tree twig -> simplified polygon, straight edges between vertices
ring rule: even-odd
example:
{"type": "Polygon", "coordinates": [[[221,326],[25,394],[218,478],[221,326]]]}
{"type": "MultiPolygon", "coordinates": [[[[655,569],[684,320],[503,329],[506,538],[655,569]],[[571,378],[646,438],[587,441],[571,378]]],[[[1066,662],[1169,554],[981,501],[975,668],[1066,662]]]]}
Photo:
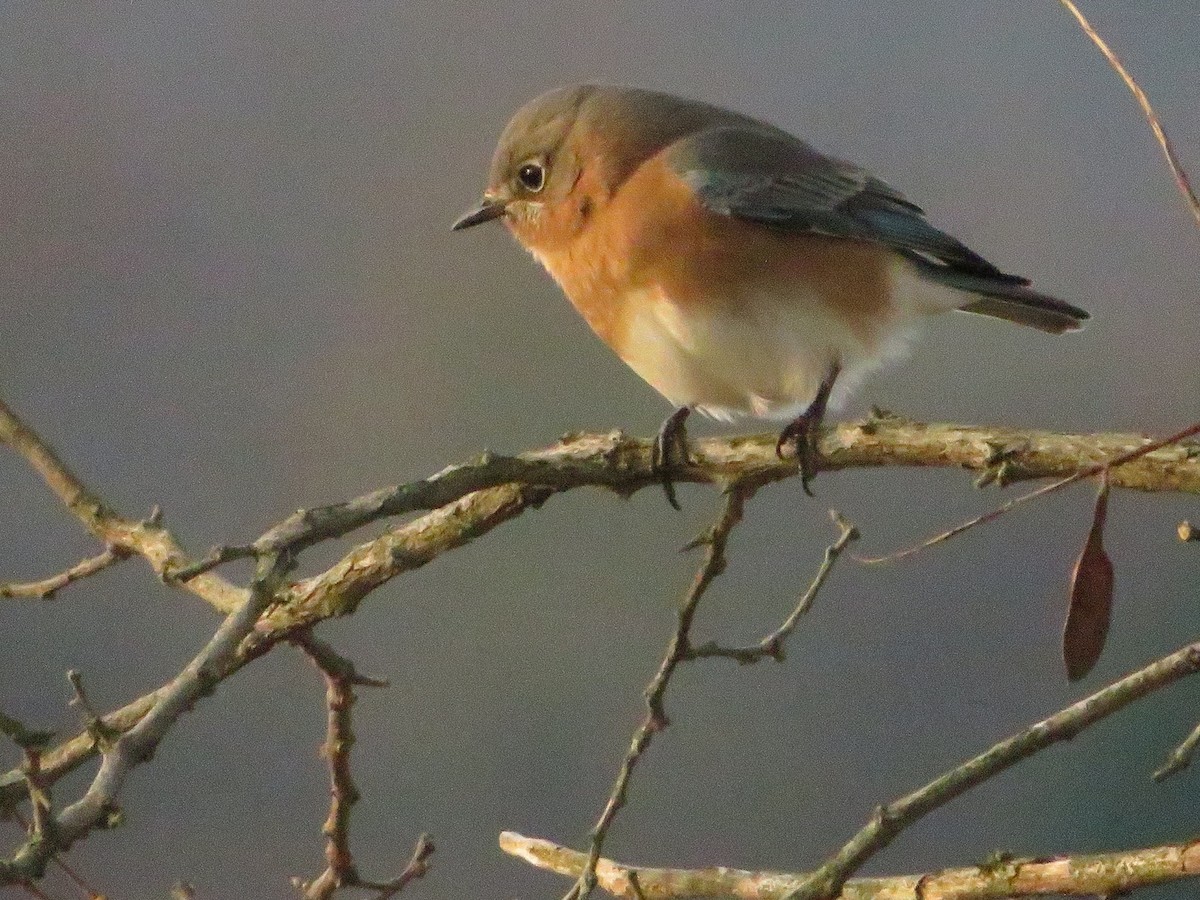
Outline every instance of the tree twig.
{"type": "Polygon", "coordinates": [[[53,599],[58,591],[67,586],[104,570],[129,557],[131,553],[127,550],[109,546],[102,553],[88,558],[53,576],[41,580],[22,583],[16,582],[0,583],[0,597],[41,599],[46,600],[53,599]]]}
{"type": "Polygon", "coordinates": [[[1200,641],[1144,667],[996,745],[910,794],[891,803],[877,808],[870,821],[835,854],[787,895],[785,900],[826,900],[836,896],[849,876],[873,855],[884,848],[902,831],[929,813],[1029,756],[1057,742],[1071,739],[1088,727],[1125,707],[1136,700],[1200,670],[1200,641]]]}
{"type": "Polygon", "coordinates": [[[1200,227],[1200,202],[1159,118],[1145,93],[1125,67],[1115,53],[1101,37],[1072,0],[1059,0],[1062,4],[1075,18],[1085,33],[1099,49],[1110,65],[1123,81],[1138,102],[1163,153],[1179,190],[1187,203],[1196,222],[1200,227]]]}
{"type": "Polygon", "coordinates": [[[289,561],[281,557],[261,559],[251,590],[242,606],[225,620],[212,638],[175,679],[166,686],[145,716],[103,752],[101,765],[83,797],[48,819],[40,830],[35,820],[35,833],[10,860],[0,862],[0,885],[20,884],[43,875],[47,864],[55,854],[68,848],[94,828],[112,824],[120,816],[116,802],[125,780],[133,769],[148,760],[179,717],[216,684],[214,672],[224,667],[237,653],[242,640],[251,633],[260,615],[275,598],[289,561]]]}
{"type": "MultiPolygon", "coordinates": [[[[449,467],[428,478],[371,492],[345,502],[298,511],[248,544],[217,546],[196,562],[171,568],[166,577],[185,582],[227,561],[284,549],[296,552],[321,540],[339,537],[378,519],[441,508],[471,494],[511,484],[544,488],[548,494],[583,486],[605,487],[625,495],[660,482],[650,463],[652,442],[615,432],[573,435],[554,446],[513,456],[485,454],[473,462],[449,467]]],[[[1002,452],[1008,467],[1026,479],[1070,475],[1087,466],[1141,448],[1146,457],[1132,457],[1113,478],[1113,486],[1138,490],[1200,493],[1200,458],[1181,452],[1143,450],[1147,438],[1129,434],[1070,435],[1041,431],[920,423],[890,416],[825,428],[820,445],[821,470],[902,466],[963,468],[981,473],[994,472],[997,455],[1002,452]]],[[[723,484],[737,479],[780,480],[797,474],[796,462],[777,458],[773,434],[691,441],[692,459],[673,476],[677,481],[723,484]]]]}
{"type": "Polygon", "coordinates": [[[975,527],[992,522],[1019,506],[1048,494],[1056,492],[1081,480],[1103,474],[1108,476],[1110,487],[1119,468],[1161,449],[1176,445],[1189,438],[1200,433],[1200,422],[1196,422],[1173,435],[1146,443],[1134,449],[1121,453],[1109,460],[1091,465],[1056,481],[1014,498],[985,513],[965,521],[917,544],[882,556],[868,557],[855,557],[858,562],[871,565],[893,562],[908,557],[951,539],[975,527]]]}
{"type": "Polygon", "coordinates": [[[1184,770],[1190,765],[1198,747],[1200,747],[1200,725],[1197,725],[1189,735],[1179,744],[1160,768],[1154,772],[1152,777],[1156,781],[1161,781],[1184,770]]]}
{"type": "Polygon", "coordinates": [[[384,687],[387,682],[361,675],[350,660],[340,655],[328,644],[318,639],[307,631],[290,638],[321,672],[326,684],[327,725],[326,740],[322,748],[330,773],[330,809],[322,830],[326,838],[326,869],[310,882],[295,882],[306,900],[327,900],[343,887],[376,890],[376,898],[391,897],[411,880],[424,874],[428,867],[427,860],[434,846],[424,834],[418,842],[418,851],[399,877],[386,883],[367,881],[359,875],[349,844],[350,812],[360,795],[353,781],[350,766],[350,752],[356,740],[352,726],[351,711],[356,698],[352,688],[356,685],[384,687]]]}
{"type": "MultiPolygon", "coordinates": [[[[994,863],[922,874],[853,879],[842,886],[840,900],[974,900],[1058,895],[1115,897],[1134,888],[1200,877],[1200,841],[1119,852],[1047,859],[1002,858],[994,863]]],[[[601,858],[596,870],[598,885],[614,896],[634,900],[641,898],[691,900],[738,898],[778,900],[803,882],[806,873],[757,872],[721,867],[694,870],[632,866],[601,858]]],[[[576,879],[586,864],[587,854],[541,839],[503,831],[499,839],[501,850],[536,867],[576,879]]]]}
{"type": "Polygon", "coordinates": [[[665,712],[664,697],[677,666],[688,658],[690,650],[690,629],[699,604],[713,580],[723,572],[727,563],[725,551],[729,536],[742,519],[745,505],[759,487],[755,484],[734,482],[726,488],[723,508],[716,522],[697,543],[707,546],[705,557],[677,614],[677,623],[659,667],[645,691],[646,715],[633,736],[603,811],[592,831],[587,860],[575,883],[563,900],[584,900],[596,884],[595,870],[610,828],[617,814],[625,803],[630,780],[634,769],[656,734],[668,726],[669,720],[665,712]]]}
{"type": "Polygon", "coordinates": [[[753,664],[769,657],[781,663],[785,658],[785,644],[801,618],[810,610],[818,594],[830,575],[837,560],[850,542],[859,539],[860,533],[856,527],[841,517],[835,510],[831,510],[831,516],[840,530],[838,538],[826,548],[822,562],[814,578],[791,613],[780,626],[754,645],[743,647],[724,647],[712,640],[689,650],[687,656],[688,660],[715,657],[732,659],[741,664],[753,664]]]}
{"type": "MultiPolygon", "coordinates": [[[[23,457],[51,490],[87,530],[110,547],[139,554],[161,575],[169,568],[186,565],[190,562],[176,539],[161,523],[158,512],[141,521],[120,515],[105,503],[76,476],[42,438],[22,421],[0,398],[0,443],[6,444],[23,457]]],[[[187,582],[186,589],[199,596],[227,616],[244,604],[248,593],[215,574],[207,574],[187,582]]]]}

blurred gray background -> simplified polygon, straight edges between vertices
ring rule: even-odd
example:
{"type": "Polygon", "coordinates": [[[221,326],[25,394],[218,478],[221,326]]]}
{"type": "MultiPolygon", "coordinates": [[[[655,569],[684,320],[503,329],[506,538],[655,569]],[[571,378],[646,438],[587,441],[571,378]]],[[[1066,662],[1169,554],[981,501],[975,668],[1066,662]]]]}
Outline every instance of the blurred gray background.
{"type": "MultiPolygon", "coordinates": [[[[1058,3],[902,2],[479,4],[460,2],[8,3],[0,11],[0,393],[122,512],[144,515],[155,503],[192,550],[251,538],[289,511],[429,474],[488,448],[505,452],[546,445],[568,430],[616,428],[649,435],[669,409],[592,336],[537,266],[496,226],[452,236],[448,223],[478,197],[496,134],[519,103],[550,86],[590,78],[684,92],[761,116],[877,171],[988,258],[1095,313],[1083,334],[1060,339],[964,316],[934,322],[908,361],[869,381],[846,415],[876,403],[920,419],[1166,434],[1197,417],[1197,234],[1131,97],[1058,3]]],[[[1081,485],[914,560],[879,570],[843,565],[797,634],[786,666],[689,665],[667,697],[674,724],[651,748],[608,847],[618,859],[655,864],[807,868],[840,844],[873,808],[1066,703],[1196,636],[1198,549],[1176,543],[1175,523],[1200,516],[1194,500],[1115,495],[1108,530],[1119,590],[1110,647],[1084,684],[1068,687],[1057,654],[1068,572],[1087,528],[1093,491],[1081,485]]],[[[712,489],[684,488],[682,516],[651,491],[627,501],[580,490],[377,592],[354,618],[320,630],[391,689],[363,693],[357,716],[355,850],[366,875],[395,874],[422,829],[438,840],[434,869],[413,897],[557,897],[567,883],[500,854],[495,834],[509,828],[580,845],[603,803],[696,560],[675,552],[717,509],[712,489]]],[[[114,900],[163,897],[174,879],[193,881],[201,898],[290,898],[289,876],[319,871],[327,784],[316,749],[324,728],[320,679],[297,654],[281,649],[229,682],[185,720],[126,790],[127,827],[88,839],[69,858],[114,900]]],[[[1197,831],[1197,773],[1154,785],[1147,776],[1200,717],[1200,684],[1160,694],[979,789],[910,830],[869,866],[878,873],[973,863],[997,847],[1025,854],[1094,851],[1183,839],[1197,831]]],[[[33,724],[74,730],[64,670],[80,667],[97,703],[112,707],[158,685],[181,667],[218,625],[212,610],[131,562],[49,602],[1,605],[0,708],[33,724]]],[[[960,473],[889,471],[822,475],[813,501],[788,482],[759,496],[697,626],[699,636],[749,641],[786,614],[833,533],[825,512],[834,505],[864,529],[863,552],[885,552],[998,502],[960,473]]],[[[1149,93],[1194,172],[1200,173],[1200,18],[1194,0],[1085,4],[1149,93]]],[[[0,454],[0,580],[44,576],[97,549],[18,458],[0,454]]],[[[375,531],[306,557],[307,572],[375,531]]],[[[1190,898],[1194,886],[1138,895],[1190,898]]]]}

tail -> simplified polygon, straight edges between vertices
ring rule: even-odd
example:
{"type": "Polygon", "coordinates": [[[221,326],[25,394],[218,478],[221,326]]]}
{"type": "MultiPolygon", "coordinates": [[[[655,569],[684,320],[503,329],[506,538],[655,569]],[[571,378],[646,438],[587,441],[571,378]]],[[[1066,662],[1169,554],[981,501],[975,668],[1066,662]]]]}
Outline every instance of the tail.
{"type": "Polygon", "coordinates": [[[1085,310],[1061,300],[1037,292],[1029,287],[1027,279],[1012,275],[957,271],[946,266],[910,258],[924,279],[974,296],[958,309],[964,311],[1005,320],[1055,334],[1078,330],[1090,316],[1085,310]]]}

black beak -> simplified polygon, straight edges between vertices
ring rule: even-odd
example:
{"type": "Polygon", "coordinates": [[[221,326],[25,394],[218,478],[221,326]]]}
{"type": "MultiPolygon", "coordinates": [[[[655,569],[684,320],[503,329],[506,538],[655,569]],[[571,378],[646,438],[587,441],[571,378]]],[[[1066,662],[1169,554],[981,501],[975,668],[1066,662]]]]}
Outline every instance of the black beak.
{"type": "Polygon", "coordinates": [[[499,200],[489,199],[484,199],[479,206],[469,211],[456,220],[452,226],[452,231],[459,231],[502,217],[505,213],[505,204],[499,200]]]}

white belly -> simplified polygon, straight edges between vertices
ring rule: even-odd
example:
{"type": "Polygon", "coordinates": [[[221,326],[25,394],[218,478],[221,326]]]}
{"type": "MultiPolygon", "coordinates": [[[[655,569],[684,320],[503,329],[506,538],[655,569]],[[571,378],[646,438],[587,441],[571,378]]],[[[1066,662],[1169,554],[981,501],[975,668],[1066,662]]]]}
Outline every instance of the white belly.
{"type": "Polygon", "coordinates": [[[897,302],[887,321],[879,322],[870,336],[855,332],[845,320],[816,297],[752,295],[733,303],[677,304],[657,289],[649,289],[627,300],[626,309],[636,310],[626,329],[620,356],[644,379],[676,406],[690,406],[711,417],[728,420],[744,415],[781,420],[794,418],[806,409],[835,360],[842,368],[830,405],[842,403],[863,376],[882,363],[903,353],[921,312],[933,311],[924,303],[907,302],[914,292],[900,289],[892,293],[897,302]]]}

